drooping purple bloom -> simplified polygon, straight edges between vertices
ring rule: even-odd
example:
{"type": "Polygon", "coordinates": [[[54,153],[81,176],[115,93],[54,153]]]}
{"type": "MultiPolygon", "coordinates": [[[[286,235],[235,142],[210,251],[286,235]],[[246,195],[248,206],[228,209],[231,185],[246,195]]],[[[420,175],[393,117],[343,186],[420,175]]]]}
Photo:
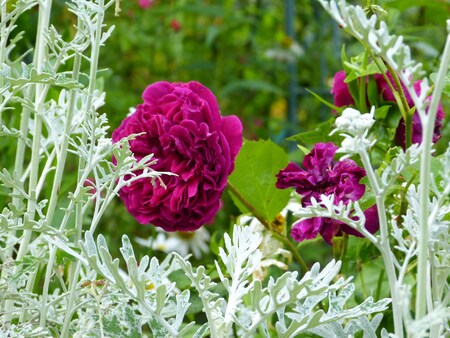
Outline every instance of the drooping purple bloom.
{"type": "MultiPolygon", "coordinates": [[[[337,161],[333,158],[338,148],[332,143],[317,143],[310,153],[306,155],[302,163],[303,168],[294,163],[290,163],[287,167],[278,173],[276,187],[282,189],[292,187],[302,196],[302,206],[311,206],[311,197],[320,200],[320,195],[334,195],[336,204],[342,202],[346,204],[351,201],[358,201],[365,194],[365,186],[359,182],[366,175],[365,171],[349,158],[342,161],[337,161]]],[[[357,236],[362,236],[359,232],[336,220],[318,217],[294,223],[291,234],[296,241],[315,238],[319,233],[330,245],[334,236],[338,236],[344,232],[357,236]]],[[[366,228],[373,233],[378,230],[378,215],[373,206],[364,212],[366,216],[366,228]]]]}
{"type": "Polygon", "coordinates": [[[147,87],[143,94],[143,103],[137,106],[136,111],[124,120],[120,126],[112,133],[114,143],[131,134],[146,133],[130,141],[130,147],[137,161],[152,153],[157,162],[152,168],[158,171],[170,171],[178,176],[162,176],[165,187],[157,181],[153,185],[150,179],[137,180],[121,189],[120,197],[130,212],[141,225],[150,223],[167,231],[192,231],[207,223],[211,222],[220,207],[220,198],[226,186],[228,177],[234,169],[234,161],[242,145],[242,124],[236,116],[222,117],[215,97],[210,90],[197,82],[179,83],[158,82],[147,87]]]}
{"type": "MultiPolygon", "coordinates": [[[[340,107],[354,105],[355,103],[350,93],[348,86],[344,81],[346,76],[344,71],[340,71],[335,74],[331,91],[334,99],[334,105],[340,107]]],[[[390,82],[388,83],[382,74],[374,74],[373,76],[376,82],[380,98],[384,101],[396,103],[394,94],[389,83],[390,83],[394,89],[396,86],[391,75],[387,72],[386,76],[390,82]]],[[[412,143],[420,144],[422,140],[422,128],[418,112],[416,111],[413,116],[412,127],[412,143]]],[[[433,138],[433,142],[437,142],[439,140],[442,127],[442,121],[445,115],[442,105],[439,103],[436,119],[433,138]]],[[[396,131],[395,140],[396,143],[404,148],[405,146],[405,123],[403,119],[401,119],[396,131]]],[[[408,92],[402,83],[402,85],[408,107],[412,108],[414,104],[408,92]]],[[[414,84],[414,89],[417,94],[420,94],[421,81],[416,81],[414,84]]],[[[427,100],[431,100],[430,96],[427,100]]]]}
{"type": "MultiPolygon", "coordinates": [[[[395,102],[395,97],[386,80],[382,74],[375,74],[374,77],[377,83],[377,86],[382,97],[386,101],[390,101],[395,102]]],[[[412,143],[419,144],[422,142],[422,127],[419,115],[415,110],[412,121],[412,143]]],[[[433,139],[434,144],[441,138],[442,121],[445,116],[442,105],[439,102],[436,118],[433,139]]],[[[401,120],[395,134],[396,143],[404,148],[405,146],[405,122],[402,118],[401,120]]],[[[407,104],[410,108],[414,107],[413,101],[403,84],[402,84],[407,104]]],[[[419,95],[421,94],[421,80],[414,82],[413,86],[416,93],[419,95]]],[[[394,82],[391,75],[387,74],[388,79],[392,84],[394,82]]],[[[427,102],[431,101],[431,97],[427,97],[427,102]]],[[[393,87],[396,88],[395,83],[393,87]]]]}

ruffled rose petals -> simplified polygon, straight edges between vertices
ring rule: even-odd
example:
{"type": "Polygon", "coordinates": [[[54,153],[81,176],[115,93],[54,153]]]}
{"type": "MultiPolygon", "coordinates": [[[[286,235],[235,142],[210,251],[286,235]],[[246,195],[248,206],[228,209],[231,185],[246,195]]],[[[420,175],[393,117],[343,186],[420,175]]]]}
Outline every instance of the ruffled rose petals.
{"type": "Polygon", "coordinates": [[[178,176],[163,176],[164,187],[157,181],[153,186],[150,179],[141,179],[121,189],[120,197],[130,212],[141,225],[150,223],[167,231],[192,231],[213,220],[220,207],[220,198],[226,186],[228,177],[234,169],[234,161],[242,146],[242,124],[236,116],[222,117],[215,97],[209,89],[197,82],[179,83],[157,82],[147,87],[143,94],[143,103],[138,105],[135,112],[124,120],[120,126],[112,133],[114,143],[131,134],[146,133],[130,141],[130,147],[137,160],[152,153],[158,161],[152,168],[158,171],[170,171],[178,176]]]}
{"type": "MultiPolygon", "coordinates": [[[[320,195],[334,195],[336,205],[340,202],[346,203],[359,200],[365,194],[365,187],[359,180],[366,175],[365,171],[350,159],[339,161],[333,160],[338,147],[330,142],[316,144],[310,153],[306,155],[302,163],[303,168],[292,162],[277,174],[277,187],[281,189],[292,187],[302,196],[302,207],[311,206],[311,197],[320,200],[320,195]]],[[[291,232],[292,237],[298,242],[316,237],[320,234],[328,244],[332,244],[333,236],[339,236],[344,232],[355,236],[362,237],[360,233],[341,222],[328,218],[316,217],[294,223],[291,232]]],[[[375,234],[379,227],[377,210],[375,206],[364,211],[366,218],[366,229],[375,234]]]]}

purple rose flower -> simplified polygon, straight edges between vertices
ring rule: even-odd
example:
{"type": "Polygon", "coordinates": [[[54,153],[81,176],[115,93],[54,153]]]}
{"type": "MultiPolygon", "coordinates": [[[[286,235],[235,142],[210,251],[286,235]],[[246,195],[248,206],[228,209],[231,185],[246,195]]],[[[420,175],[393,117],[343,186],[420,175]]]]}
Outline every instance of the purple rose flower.
{"type": "Polygon", "coordinates": [[[114,143],[131,134],[146,133],[129,142],[131,150],[138,161],[152,152],[158,161],[152,168],[158,171],[170,171],[178,176],[161,176],[166,187],[161,186],[159,182],[152,183],[150,179],[141,179],[121,189],[120,197],[131,214],[142,224],[150,223],[167,231],[192,231],[213,220],[220,206],[220,198],[226,186],[227,180],[234,168],[234,161],[242,145],[242,124],[236,116],[221,117],[216,99],[210,90],[197,82],[181,83],[158,82],[147,87],[143,94],[143,103],[138,105],[135,112],[124,120],[120,126],[112,133],[114,143]]]}
{"type": "MultiPolygon", "coordinates": [[[[334,105],[341,107],[355,104],[347,85],[344,81],[346,76],[344,71],[340,71],[335,74],[331,91],[334,99],[334,105]]],[[[375,74],[374,76],[380,96],[384,101],[391,102],[396,102],[394,95],[388,83],[382,74],[375,74]]],[[[420,144],[422,140],[422,128],[419,116],[416,111],[413,116],[412,127],[412,143],[420,144]]],[[[433,138],[433,142],[437,142],[440,137],[440,132],[442,128],[442,121],[445,115],[441,104],[439,103],[433,138]]],[[[405,148],[405,123],[402,118],[396,131],[395,140],[397,144],[405,148]]],[[[402,84],[405,95],[409,107],[412,108],[414,104],[409,94],[404,86],[402,84]]],[[[420,85],[421,81],[416,81],[414,84],[414,88],[416,93],[420,94],[420,85]]],[[[387,77],[395,89],[396,87],[391,75],[387,73],[387,77]]]]}
{"type": "MultiPolygon", "coordinates": [[[[291,232],[292,237],[298,242],[308,239],[316,238],[319,233],[328,244],[332,245],[333,238],[342,234],[342,232],[359,237],[364,237],[361,233],[345,224],[333,219],[317,217],[295,222],[292,227],[291,232]]],[[[365,228],[371,233],[375,233],[379,228],[379,222],[377,209],[375,205],[364,211],[364,213],[366,220],[365,228]]]]}
{"type": "MultiPolygon", "coordinates": [[[[331,143],[317,143],[311,152],[304,157],[303,168],[292,162],[277,174],[276,187],[282,189],[292,187],[302,196],[302,206],[311,205],[311,197],[319,201],[322,194],[335,196],[335,204],[342,202],[346,204],[351,201],[358,201],[365,194],[365,186],[358,181],[366,175],[364,169],[360,168],[353,160],[334,161],[334,157],[338,147],[331,143]]],[[[295,222],[292,228],[291,235],[297,241],[315,238],[319,233],[331,245],[333,237],[342,234],[342,232],[361,237],[360,233],[340,222],[332,219],[315,217],[311,219],[295,222]]],[[[378,215],[375,206],[365,211],[366,219],[366,228],[372,233],[378,231],[378,215]]]]}

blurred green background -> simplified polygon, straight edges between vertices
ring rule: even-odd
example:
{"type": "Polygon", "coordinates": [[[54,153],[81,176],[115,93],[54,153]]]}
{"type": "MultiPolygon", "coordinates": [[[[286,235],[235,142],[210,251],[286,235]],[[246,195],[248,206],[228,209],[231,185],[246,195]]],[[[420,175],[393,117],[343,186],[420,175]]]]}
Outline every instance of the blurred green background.
{"type": "MultiPolygon", "coordinates": [[[[311,90],[329,100],[333,74],[342,68],[340,57],[343,44],[349,57],[359,54],[363,49],[354,39],[344,34],[316,0],[122,0],[120,16],[115,16],[113,9],[108,12],[105,24],[116,27],[112,35],[101,51],[99,85],[107,92],[106,105],[100,110],[108,115],[112,129],[117,127],[131,108],[142,102],[141,94],[147,85],[162,80],[175,82],[200,81],[214,92],[224,115],[234,114],[239,116],[244,124],[246,139],[268,138],[285,145],[285,137],[306,130],[332,116],[331,111],[306,91],[311,90]]],[[[445,41],[445,20],[450,18],[450,3],[446,0],[372,0],[369,12],[383,13],[391,32],[403,36],[412,49],[413,56],[424,64],[426,72],[435,69],[445,41]]],[[[51,23],[57,27],[63,36],[73,37],[76,21],[65,5],[66,0],[55,0],[51,23]]],[[[34,46],[37,8],[18,20],[18,27],[27,34],[16,51],[21,53],[34,46]]],[[[364,7],[368,1],[352,1],[364,7]]]]}
{"type": "MultiPolygon", "coordinates": [[[[317,1],[301,0],[129,0],[121,2],[122,10],[120,17],[114,17],[111,11],[107,23],[117,27],[102,52],[101,65],[106,69],[103,77],[108,100],[103,110],[107,113],[113,127],[117,126],[131,107],[141,102],[140,94],[147,85],[158,80],[183,81],[196,80],[211,88],[217,97],[223,114],[236,114],[243,120],[246,138],[271,138],[280,144],[290,134],[310,129],[312,125],[331,116],[330,110],[322,105],[305,90],[307,88],[328,99],[333,74],[341,68],[340,56],[342,43],[345,43],[348,55],[356,55],[362,49],[354,40],[343,34],[317,1]],[[140,7],[140,1],[149,7],[140,7]]],[[[426,69],[432,69],[443,46],[445,35],[445,19],[449,18],[450,5],[446,0],[422,1],[377,1],[387,12],[387,20],[394,33],[402,34],[413,49],[413,55],[424,62],[426,69]]]]}

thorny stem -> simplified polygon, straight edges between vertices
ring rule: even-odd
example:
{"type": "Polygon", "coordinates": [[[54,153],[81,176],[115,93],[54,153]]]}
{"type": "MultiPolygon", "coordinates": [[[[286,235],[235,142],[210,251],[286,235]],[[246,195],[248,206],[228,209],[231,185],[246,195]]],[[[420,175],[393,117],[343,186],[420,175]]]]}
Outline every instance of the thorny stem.
{"type": "Polygon", "coordinates": [[[389,63],[383,60],[383,64],[385,65],[392,77],[394,81],[395,87],[385,72],[381,63],[368,45],[363,40],[358,40],[365,48],[366,51],[369,51],[371,58],[378,68],[382,74],[385,80],[395,97],[398,106],[405,121],[405,142],[406,148],[410,147],[412,143],[412,122],[413,114],[408,104],[403,87],[397,74],[389,63]]]}
{"type": "Polygon", "coordinates": [[[448,33],[445,46],[435,83],[435,88],[432,97],[427,116],[421,120],[423,130],[421,162],[420,163],[420,176],[419,205],[420,206],[419,217],[420,221],[418,243],[418,266],[417,273],[416,314],[416,319],[419,320],[425,316],[427,303],[427,286],[430,277],[428,273],[429,255],[429,249],[428,249],[430,233],[430,225],[434,220],[429,218],[429,206],[430,180],[432,145],[432,140],[439,101],[443,90],[445,77],[450,63],[450,20],[447,20],[447,29],[448,33]]]}
{"type": "Polygon", "coordinates": [[[398,93],[401,102],[396,102],[400,108],[402,115],[405,120],[405,145],[408,149],[412,144],[412,125],[413,113],[410,108],[406,99],[405,93],[403,87],[399,78],[397,74],[390,64],[385,61],[384,63],[393,79],[395,84],[395,89],[387,78],[387,82],[391,89],[393,93],[398,93]]]}
{"type": "Polygon", "coordinates": [[[281,234],[273,230],[269,222],[261,215],[259,213],[251,203],[247,200],[240,193],[233,184],[228,181],[227,186],[230,191],[258,220],[271,234],[274,237],[279,241],[283,243],[290,251],[297,262],[306,273],[309,269],[305,262],[295,247],[289,239],[281,234]]]}

